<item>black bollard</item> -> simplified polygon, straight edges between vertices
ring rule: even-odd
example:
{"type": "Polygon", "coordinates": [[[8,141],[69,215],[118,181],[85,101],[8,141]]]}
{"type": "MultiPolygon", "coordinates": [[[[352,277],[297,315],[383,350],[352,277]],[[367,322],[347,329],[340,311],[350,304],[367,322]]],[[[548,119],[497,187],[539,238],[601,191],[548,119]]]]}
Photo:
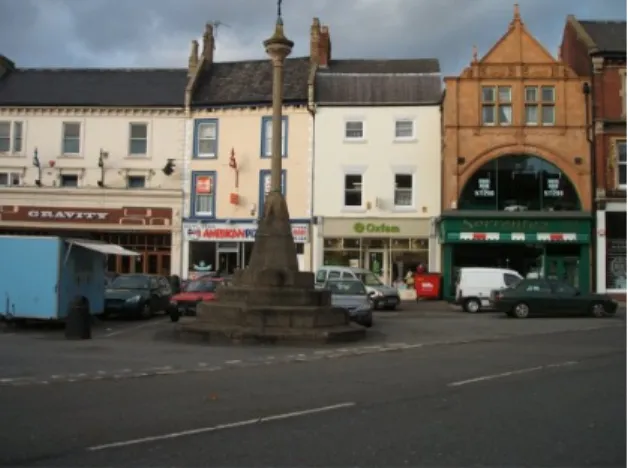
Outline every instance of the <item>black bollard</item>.
{"type": "Polygon", "coordinates": [[[87,299],[84,297],[77,297],[72,301],[65,325],[65,335],[66,339],[71,340],[91,339],[91,316],[89,312],[89,305],[87,299]]]}

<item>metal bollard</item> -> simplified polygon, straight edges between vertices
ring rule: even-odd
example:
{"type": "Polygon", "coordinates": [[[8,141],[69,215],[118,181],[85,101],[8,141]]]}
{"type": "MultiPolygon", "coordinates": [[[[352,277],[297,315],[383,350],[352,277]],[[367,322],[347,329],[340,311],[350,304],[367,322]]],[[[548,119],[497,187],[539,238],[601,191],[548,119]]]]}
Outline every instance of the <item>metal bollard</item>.
{"type": "Polygon", "coordinates": [[[91,316],[89,312],[89,303],[85,297],[77,297],[72,301],[65,325],[65,337],[69,340],[74,340],[91,339],[91,316]]]}

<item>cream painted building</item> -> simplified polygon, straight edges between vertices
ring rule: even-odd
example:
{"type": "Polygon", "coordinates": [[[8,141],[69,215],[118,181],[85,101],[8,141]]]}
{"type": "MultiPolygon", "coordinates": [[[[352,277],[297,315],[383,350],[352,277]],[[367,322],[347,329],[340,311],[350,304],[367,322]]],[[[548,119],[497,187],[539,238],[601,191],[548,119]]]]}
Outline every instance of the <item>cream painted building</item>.
{"type": "Polygon", "coordinates": [[[406,273],[421,264],[433,271],[440,272],[439,247],[433,227],[441,207],[441,90],[439,65],[437,59],[419,60],[324,60],[315,78],[314,203],[313,255],[315,268],[326,263],[369,268],[389,284],[402,280],[406,273]]]}
{"type": "Polygon", "coordinates": [[[119,273],[133,272],[180,274],[182,189],[181,164],[184,147],[184,96],[187,70],[143,70],[19,69],[5,57],[0,56],[0,234],[34,235],[38,234],[93,238],[124,246],[141,254],[137,258],[109,256],[108,270],[119,273]]]}
{"type": "MultiPolygon", "coordinates": [[[[257,224],[270,184],[272,69],[270,60],[230,62],[213,62],[214,42],[212,27],[208,26],[203,39],[203,51],[198,55],[198,45],[193,42],[187,91],[186,147],[183,165],[185,174],[182,269],[185,277],[194,277],[206,271],[217,270],[228,273],[246,266],[252,250],[257,224]]],[[[308,109],[307,94],[311,65],[309,57],[286,59],[283,119],[283,188],[291,216],[300,267],[307,270],[310,266],[311,175],[313,119],[308,109]]]]}

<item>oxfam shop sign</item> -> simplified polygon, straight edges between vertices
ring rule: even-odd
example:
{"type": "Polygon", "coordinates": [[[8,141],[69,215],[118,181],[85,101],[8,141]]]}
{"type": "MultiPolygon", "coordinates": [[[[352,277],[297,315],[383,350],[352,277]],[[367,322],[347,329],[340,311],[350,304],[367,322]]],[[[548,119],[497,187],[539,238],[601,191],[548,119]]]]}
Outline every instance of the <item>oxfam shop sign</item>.
{"type": "Polygon", "coordinates": [[[400,233],[400,226],[392,225],[384,223],[368,223],[356,222],[353,226],[353,231],[358,234],[396,234],[400,233]]]}

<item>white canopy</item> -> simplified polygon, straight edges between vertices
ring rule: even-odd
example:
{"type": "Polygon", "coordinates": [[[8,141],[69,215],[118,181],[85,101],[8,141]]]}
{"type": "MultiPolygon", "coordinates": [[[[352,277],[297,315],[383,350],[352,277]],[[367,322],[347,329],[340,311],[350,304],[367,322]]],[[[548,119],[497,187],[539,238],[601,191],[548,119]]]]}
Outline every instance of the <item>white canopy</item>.
{"type": "Polygon", "coordinates": [[[66,240],[71,245],[75,245],[81,247],[104,254],[109,255],[134,256],[139,256],[140,254],[136,252],[126,249],[118,245],[113,244],[109,244],[101,242],[88,240],[66,240]]]}

